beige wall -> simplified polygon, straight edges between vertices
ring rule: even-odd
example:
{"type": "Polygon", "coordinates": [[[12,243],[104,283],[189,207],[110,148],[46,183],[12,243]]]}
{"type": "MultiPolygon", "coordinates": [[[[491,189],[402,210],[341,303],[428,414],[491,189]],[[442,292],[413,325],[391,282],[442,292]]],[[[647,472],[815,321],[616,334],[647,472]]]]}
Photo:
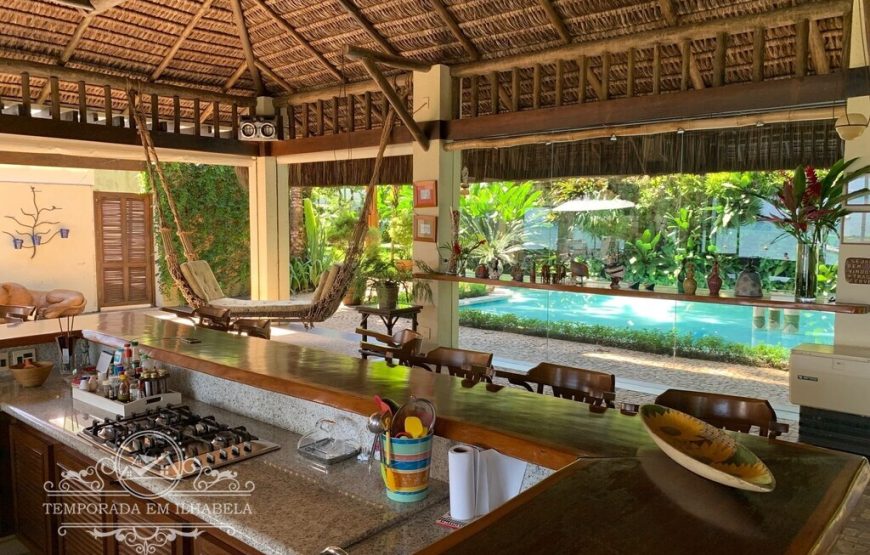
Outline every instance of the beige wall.
{"type": "MultiPolygon", "coordinates": [[[[837,289],[837,296],[839,301],[866,304],[870,304],[870,286],[864,285],[848,284],[845,279],[844,272],[844,264],[847,257],[861,257],[870,258],[870,245],[860,244],[841,244],[839,256],[840,264],[837,289]]],[[[870,348],[870,334],[868,326],[870,322],[870,315],[837,315],[835,322],[835,343],[839,345],[860,346],[870,348]]],[[[870,164],[870,129],[857,139],[845,143],[845,159],[860,158],[853,166],[853,170],[870,164]]],[[[858,112],[870,116],[870,99],[863,97],[848,100],[848,112],[858,112]]]]}
{"type": "MultiPolygon", "coordinates": [[[[94,222],[92,188],[95,173],[91,170],[13,166],[0,165],[0,231],[13,232],[17,225],[3,216],[16,214],[26,221],[20,212],[21,208],[31,212],[33,205],[31,185],[37,188],[37,202],[41,207],[56,206],[61,209],[44,216],[51,221],[58,221],[62,226],[70,229],[69,239],[61,239],[58,235],[48,243],[37,248],[35,257],[31,259],[32,249],[13,250],[11,238],[0,232],[0,282],[10,281],[20,283],[31,289],[48,290],[56,288],[71,289],[82,292],[87,300],[87,311],[97,310],[97,288],[95,264],[94,222]]],[[[52,233],[60,226],[41,226],[52,233]]]]}
{"type": "Polygon", "coordinates": [[[94,170],[94,190],[104,192],[134,193],[138,193],[142,192],[142,187],[139,179],[140,173],[136,172],[117,170],[94,170]]]}

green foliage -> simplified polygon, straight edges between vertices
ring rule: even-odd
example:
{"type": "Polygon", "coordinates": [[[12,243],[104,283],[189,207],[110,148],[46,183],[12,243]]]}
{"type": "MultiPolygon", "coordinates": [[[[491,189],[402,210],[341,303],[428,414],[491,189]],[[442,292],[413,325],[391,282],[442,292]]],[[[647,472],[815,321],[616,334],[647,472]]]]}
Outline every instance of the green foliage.
{"type": "Polygon", "coordinates": [[[464,244],[476,244],[481,239],[487,241],[473,252],[472,257],[478,263],[488,264],[494,260],[499,260],[502,264],[509,265],[515,263],[515,255],[522,250],[525,232],[528,228],[524,221],[526,213],[537,206],[541,199],[541,192],[536,189],[530,181],[518,184],[507,182],[485,184],[471,184],[469,195],[461,197],[460,208],[461,212],[460,233],[460,241],[464,244]]]}
{"type": "Polygon", "coordinates": [[[820,263],[817,268],[817,280],[818,286],[824,297],[829,297],[835,293],[837,285],[838,269],[836,264],[829,265],[820,263]]]}
{"type": "Polygon", "coordinates": [[[486,285],[474,283],[459,283],[459,299],[477,298],[487,296],[489,293],[486,285]]]}
{"type": "Polygon", "coordinates": [[[740,343],[730,342],[715,336],[696,338],[689,334],[681,334],[675,331],[664,332],[656,330],[632,329],[561,321],[551,322],[509,314],[497,315],[470,309],[460,311],[460,325],[481,329],[500,331],[586,343],[602,345],[658,354],[673,354],[689,358],[712,360],[766,367],[787,368],[790,351],[786,347],[767,345],[750,346],[740,343]]]}
{"type": "Polygon", "coordinates": [[[662,256],[658,249],[662,236],[661,231],[654,234],[649,230],[645,230],[640,237],[631,242],[627,242],[626,245],[630,255],[629,262],[632,266],[632,270],[635,274],[638,280],[650,283],[654,283],[659,270],[662,265],[662,256]]]}
{"type": "MultiPolygon", "coordinates": [[[[209,263],[216,278],[226,294],[234,296],[247,295],[250,290],[250,257],[248,195],[247,188],[240,183],[233,167],[178,163],[165,163],[163,168],[184,226],[199,257],[209,263]]],[[[158,228],[155,224],[155,240],[158,251],[157,265],[162,293],[169,294],[175,287],[168,270],[158,228]]],[[[161,190],[160,201],[168,220],[167,224],[172,228],[172,223],[167,200],[161,190]]],[[[141,181],[146,192],[150,192],[152,186],[146,174],[142,172],[141,181]]],[[[183,252],[177,236],[173,233],[173,240],[179,256],[183,252]]]]}

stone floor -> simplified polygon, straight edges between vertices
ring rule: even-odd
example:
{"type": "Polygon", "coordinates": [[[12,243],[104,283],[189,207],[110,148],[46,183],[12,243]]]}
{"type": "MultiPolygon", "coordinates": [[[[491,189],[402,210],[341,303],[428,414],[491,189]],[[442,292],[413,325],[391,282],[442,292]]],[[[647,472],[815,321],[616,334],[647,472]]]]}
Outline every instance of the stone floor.
{"type": "MultiPolygon", "coordinates": [[[[645,403],[653,401],[657,394],[668,387],[727,393],[768,399],[775,408],[781,420],[790,423],[791,430],[783,439],[797,441],[797,408],[790,404],[788,397],[788,374],[782,370],[762,368],[643,353],[627,350],[500,332],[460,327],[460,347],[496,353],[496,366],[505,365],[515,369],[545,360],[609,372],[617,376],[617,401],[645,403]]],[[[333,317],[309,331],[295,325],[274,329],[273,340],[320,348],[357,356],[358,338],[352,333],[359,322],[359,313],[343,306],[333,317]]],[[[835,555],[870,554],[870,489],[867,489],[853,512],[831,553],[835,555]]],[[[382,325],[370,320],[370,328],[385,331],[382,325]]]]}

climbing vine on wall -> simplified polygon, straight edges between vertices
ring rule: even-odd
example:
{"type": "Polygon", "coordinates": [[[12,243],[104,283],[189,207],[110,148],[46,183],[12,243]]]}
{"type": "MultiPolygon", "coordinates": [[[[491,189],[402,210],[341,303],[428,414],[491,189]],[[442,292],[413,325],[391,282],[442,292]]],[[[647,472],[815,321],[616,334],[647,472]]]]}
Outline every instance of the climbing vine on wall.
{"type": "MultiPolygon", "coordinates": [[[[250,258],[248,197],[247,184],[240,180],[234,168],[227,166],[218,166],[178,163],[166,163],[164,170],[180,214],[200,258],[208,261],[225,294],[232,296],[242,296],[250,293],[250,258]]],[[[158,271],[162,293],[168,294],[174,287],[167,268],[159,235],[154,235],[157,248],[158,271]]],[[[140,178],[147,193],[152,190],[146,173],[142,173],[140,178]]],[[[173,235],[178,253],[183,252],[178,238],[173,235]]],[[[161,197],[164,209],[169,213],[165,198],[161,197]]],[[[158,226],[154,225],[155,234],[159,234],[158,226]]]]}

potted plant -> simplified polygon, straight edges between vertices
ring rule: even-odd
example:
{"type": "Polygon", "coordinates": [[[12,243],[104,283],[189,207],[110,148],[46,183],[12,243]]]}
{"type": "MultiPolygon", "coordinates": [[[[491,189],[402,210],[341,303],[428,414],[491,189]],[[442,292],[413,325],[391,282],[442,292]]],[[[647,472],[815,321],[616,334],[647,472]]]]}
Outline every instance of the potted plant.
{"type": "Polygon", "coordinates": [[[847,193],[846,184],[870,172],[870,165],[851,172],[845,172],[857,159],[846,161],[841,159],[835,163],[823,177],[819,177],[812,166],[798,166],[773,196],[757,191],[754,186],[741,189],[746,193],[768,202],[772,208],[771,214],[758,217],[759,221],[771,222],[797,241],[797,266],[795,280],[795,301],[800,302],[815,302],[817,292],[819,255],[821,246],[830,232],[839,234],[839,222],[847,213],[846,206],[849,200],[866,195],[870,190],[865,188],[847,193]]]}
{"type": "Polygon", "coordinates": [[[395,309],[398,303],[399,290],[401,282],[398,271],[394,264],[378,259],[369,262],[366,274],[367,274],[368,283],[376,290],[379,308],[385,310],[395,309]]]}
{"type": "Polygon", "coordinates": [[[651,230],[647,229],[636,240],[625,242],[631,255],[629,259],[636,282],[630,287],[637,289],[642,284],[646,284],[645,288],[650,291],[654,290],[656,277],[662,262],[658,247],[662,237],[660,231],[653,234],[651,230]]]}

